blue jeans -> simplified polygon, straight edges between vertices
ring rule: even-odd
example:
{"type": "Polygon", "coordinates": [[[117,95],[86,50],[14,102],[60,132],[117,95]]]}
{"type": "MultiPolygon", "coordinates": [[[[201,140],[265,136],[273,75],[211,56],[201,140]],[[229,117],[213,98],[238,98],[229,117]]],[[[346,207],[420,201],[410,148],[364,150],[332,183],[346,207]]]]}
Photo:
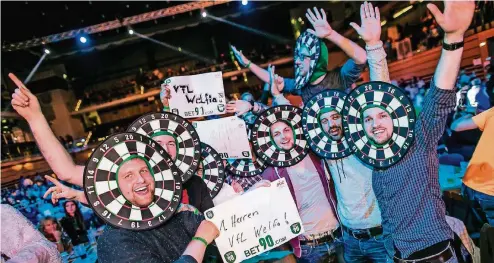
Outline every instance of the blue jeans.
{"type": "Polygon", "coordinates": [[[462,187],[462,195],[463,195],[467,196],[469,200],[476,201],[479,203],[487,218],[488,222],[491,226],[494,226],[494,196],[491,196],[477,191],[463,184],[462,187]]]}
{"type": "Polygon", "coordinates": [[[343,231],[344,251],[344,256],[346,263],[356,263],[363,262],[361,263],[370,262],[385,263],[390,261],[394,254],[394,250],[392,244],[390,235],[386,238],[382,235],[375,236],[368,239],[357,239],[345,231],[343,231]],[[385,245],[386,240],[390,244],[386,247],[385,245]]]}
{"type": "Polygon", "coordinates": [[[343,254],[343,247],[341,241],[335,239],[335,241],[314,246],[301,245],[301,249],[302,253],[301,258],[298,259],[297,262],[302,263],[344,263],[343,254]]]}

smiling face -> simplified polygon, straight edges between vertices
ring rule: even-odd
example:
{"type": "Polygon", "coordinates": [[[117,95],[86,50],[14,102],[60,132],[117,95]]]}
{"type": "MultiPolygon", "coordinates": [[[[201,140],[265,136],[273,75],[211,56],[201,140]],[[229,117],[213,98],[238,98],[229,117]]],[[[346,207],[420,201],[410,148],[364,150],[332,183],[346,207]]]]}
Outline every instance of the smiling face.
{"type": "Polygon", "coordinates": [[[321,125],[325,133],[329,135],[332,140],[337,141],[342,139],[343,133],[342,124],[342,120],[341,116],[337,111],[333,110],[334,111],[327,112],[320,115],[320,119],[321,125]]]}
{"type": "Polygon", "coordinates": [[[152,138],[152,139],[160,144],[170,156],[171,157],[173,161],[175,161],[177,156],[177,148],[176,141],[174,137],[170,135],[160,135],[152,138]]]}
{"type": "Polygon", "coordinates": [[[289,150],[294,146],[294,142],[293,129],[283,121],[278,121],[270,126],[270,132],[273,139],[276,145],[280,148],[284,150],[289,150]]]}
{"type": "Polygon", "coordinates": [[[299,75],[304,76],[308,74],[310,67],[310,55],[309,51],[307,47],[302,45],[295,57],[295,65],[299,70],[299,75]]]}
{"type": "Polygon", "coordinates": [[[391,118],[388,112],[378,107],[372,107],[367,109],[363,112],[364,128],[367,135],[372,141],[378,144],[383,144],[387,142],[391,138],[393,130],[393,123],[391,118]]]}
{"type": "Polygon", "coordinates": [[[119,189],[127,200],[137,207],[147,207],[153,202],[155,186],[153,177],[145,161],[141,159],[137,158],[128,161],[122,165],[119,169],[117,176],[119,189]]]}

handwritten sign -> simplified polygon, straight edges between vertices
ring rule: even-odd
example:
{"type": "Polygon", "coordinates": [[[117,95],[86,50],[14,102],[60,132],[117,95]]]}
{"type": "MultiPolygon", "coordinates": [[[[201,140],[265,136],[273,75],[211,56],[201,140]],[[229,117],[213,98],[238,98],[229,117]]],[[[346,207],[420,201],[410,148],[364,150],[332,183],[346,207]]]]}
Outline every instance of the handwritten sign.
{"type": "Polygon", "coordinates": [[[193,124],[197,131],[201,142],[208,144],[217,151],[222,159],[237,159],[252,158],[245,122],[241,119],[235,116],[228,117],[212,120],[194,122],[193,124]]]}
{"type": "Polygon", "coordinates": [[[185,118],[189,118],[214,115],[226,113],[225,104],[226,103],[222,76],[222,72],[211,72],[213,73],[208,73],[196,75],[172,77],[165,80],[161,88],[169,87],[172,99],[170,101],[170,108],[171,112],[179,115],[185,118]]]}
{"type": "Polygon", "coordinates": [[[296,206],[284,178],[271,183],[271,187],[262,187],[235,198],[210,209],[205,212],[206,219],[210,221],[216,225],[220,231],[220,235],[215,241],[224,261],[230,263],[240,262],[246,259],[251,258],[279,246],[304,232],[303,226],[296,206]]]}

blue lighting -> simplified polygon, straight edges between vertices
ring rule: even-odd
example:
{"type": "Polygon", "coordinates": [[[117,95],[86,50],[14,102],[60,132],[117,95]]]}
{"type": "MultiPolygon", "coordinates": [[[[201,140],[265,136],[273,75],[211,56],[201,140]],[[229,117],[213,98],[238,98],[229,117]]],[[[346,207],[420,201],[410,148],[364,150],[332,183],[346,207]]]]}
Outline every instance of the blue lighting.
{"type": "Polygon", "coordinates": [[[248,0],[242,0],[242,5],[244,5],[244,6],[248,4],[248,0]]]}
{"type": "Polygon", "coordinates": [[[81,43],[86,43],[87,41],[86,37],[82,36],[79,38],[79,39],[81,43]]]}

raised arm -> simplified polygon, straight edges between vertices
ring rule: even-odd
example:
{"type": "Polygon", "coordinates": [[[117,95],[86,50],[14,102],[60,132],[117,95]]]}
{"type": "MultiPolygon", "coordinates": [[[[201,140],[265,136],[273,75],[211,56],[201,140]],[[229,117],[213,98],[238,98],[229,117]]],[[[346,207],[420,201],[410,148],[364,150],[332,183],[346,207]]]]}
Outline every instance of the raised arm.
{"type": "Polygon", "coordinates": [[[314,30],[308,28],[308,32],[309,32],[317,36],[317,37],[326,39],[332,42],[340,48],[352,59],[358,64],[366,64],[367,56],[365,50],[352,41],[341,35],[337,32],[333,30],[329,24],[324,10],[322,8],[319,12],[315,6],[313,10],[307,9],[306,17],[311,24],[314,28],[314,30]]]}
{"type": "Polygon", "coordinates": [[[269,74],[267,70],[260,67],[248,59],[243,54],[241,50],[239,51],[235,46],[231,45],[231,48],[235,57],[242,66],[247,68],[255,75],[264,82],[269,82],[269,74]]]}
{"type": "Polygon", "coordinates": [[[219,235],[219,231],[216,226],[212,223],[208,221],[204,220],[199,226],[192,241],[188,245],[182,256],[179,260],[175,261],[175,263],[192,263],[203,262],[205,252],[208,245],[213,242],[214,239],[219,235]]]}
{"type": "Polygon", "coordinates": [[[10,73],[9,76],[18,87],[12,95],[12,105],[19,115],[21,115],[28,122],[38,146],[43,156],[55,174],[62,180],[75,185],[82,186],[83,184],[83,178],[84,166],[78,166],[73,162],[72,158],[53,133],[46,119],[42,113],[38,100],[14,74],[10,73]]]}
{"type": "Polygon", "coordinates": [[[283,89],[284,83],[283,81],[279,82],[274,80],[279,76],[275,74],[275,66],[273,65],[268,68],[269,76],[270,74],[270,79],[274,81],[270,81],[270,87],[271,93],[273,97],[273,101],[272,106],[287,105],[291,105],[290,101],[284,97],[283,93],[281,92],[283,89]]]}
{"type": "Polygon", "coordinates": [[[439,25],[445,32],[443,47],[430,89],[424,100],[424,105],[419,120],[424,133],[425,142],[430,144],[431,147],[436,147],[437,142],[443,134],[448,114],[454,110],[456,95],[454,90],[463,52],[463,40],[465,31],[467,30],[472,20],[475,4],[473,0],[459,2],[455,1],[444,1],[444,13],[441,13],[437,7],[433,4],[426,5],[436,19],[439,25]]]}
{"type": "Polygon", "coordinates": [[[360,26],[352,22],[350,24],[357,32],[366,43],[367,58],[368,62],[371,81],[381,81],[389,83],[390,82],[389,73],[386,57],[386,53],[383,47],[383,43],[380,39],[381,31],[380,13],[378,7],[373,8],[372,3],[365,2],[361,5],[360,12],[362,25],[360,26]]]}
{"type": "Polygon", "coordinates": [[[455,120],[451,125],[451,130],[458,132],[463,131],[470,130],[478,128],[478,127],[474,121],[473,121],[472,117],[473,116],[468,114],[455,120]]]}

